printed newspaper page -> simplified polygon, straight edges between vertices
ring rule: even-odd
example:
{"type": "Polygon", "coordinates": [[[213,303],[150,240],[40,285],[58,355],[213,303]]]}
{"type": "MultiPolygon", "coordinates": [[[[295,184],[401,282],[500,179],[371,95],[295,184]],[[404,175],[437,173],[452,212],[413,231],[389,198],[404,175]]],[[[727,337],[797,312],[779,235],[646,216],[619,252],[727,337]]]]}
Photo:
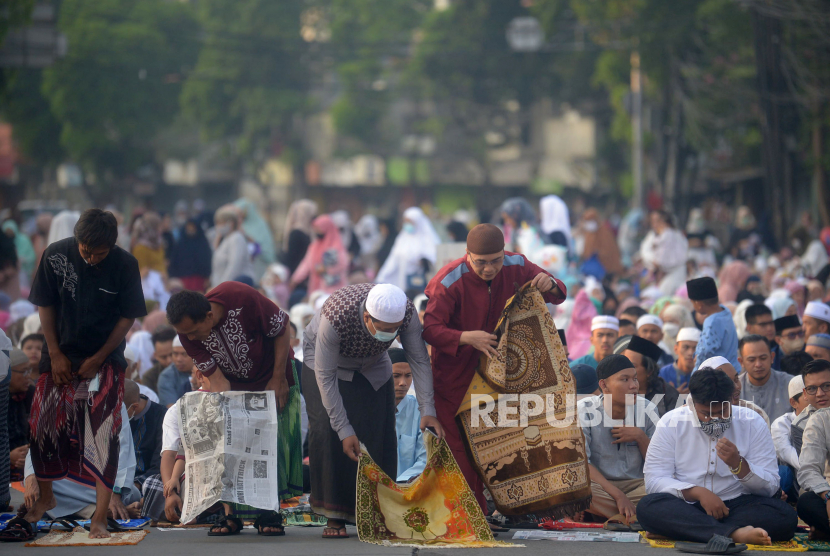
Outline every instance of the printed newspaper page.
{"type": "Polygon", "coordinates": [[[272,391],[264,392],[226,392],[222,393],[194,392],[186,394],[179,402],[179,423],[186,461],[183,503],[181,522],[188,523],[218,501],[246,504],[260,509],[279,510],[277,441],[278,429],[275,396],[272,391]]]}

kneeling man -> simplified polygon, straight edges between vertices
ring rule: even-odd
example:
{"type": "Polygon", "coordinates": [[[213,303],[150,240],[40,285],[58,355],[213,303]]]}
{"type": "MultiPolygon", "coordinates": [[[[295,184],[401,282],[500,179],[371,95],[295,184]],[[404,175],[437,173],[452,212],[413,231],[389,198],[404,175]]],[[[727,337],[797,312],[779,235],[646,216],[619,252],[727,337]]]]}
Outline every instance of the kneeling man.
{"type": "Polygon", "coordinates": [[[771,436],[763,419],[751,409],[734,406],[730,403],[735,385],[722,371],[703,367],[692,375],[689,385],[691,399],[685,406],[667,413],[660,421],[650,443],[644,469],[647,496],[640,501],[637,512],[640,524],[650,533],[678,540],[706,543],[710,540],[761,545],[792,539],[797,525],[797,515],[789,505],[776,496],[779,486],[777,460],[771,436]]]}

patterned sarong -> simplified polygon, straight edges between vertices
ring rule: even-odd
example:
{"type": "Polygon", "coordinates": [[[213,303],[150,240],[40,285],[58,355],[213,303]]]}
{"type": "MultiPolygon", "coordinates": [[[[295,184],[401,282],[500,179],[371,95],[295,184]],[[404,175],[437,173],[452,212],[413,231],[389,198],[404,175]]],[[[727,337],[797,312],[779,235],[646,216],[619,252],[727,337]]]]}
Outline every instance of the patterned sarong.
{"type": "Polygon", "coordinates": [[[289,389],[287,406],[278,415],[278,484],[280,501],[303,495],[302,437],[301,430],[301,410],[300,391],[296,360],[292,360],[293,384],[289,389]]]}
{"type": "Polygon", "coordinates": [[[31,438],[30,447],[35,474],[39,480],[57,480],[65,478],[90,486],[95,486],[96,479],[112,490],[117,472],[120,447],[119,436],[121,425],[121,405],[123,400],[124,370],[108,361],[98,371],[98,391],[90,392],[90,380],[74,377],[69,384],[58,386],[53,381],[51,373],[40,374],[33,400],[29,423],[31,438]]]}
{"type": "Polygon", "coordinates": [[[358,534],[361,541],[386,545],[428,545],[432,547],[501,547],[522,546],[495,541],[482,512],[445,441],[439,441],[430,433],[423,436],[428,455],[426,467],[418,479],[407,485],[397,484],[373,461],[364,447],[358,464],[356,518],[358,534]]]}
{"type": "MultiPolygon", "coordinates": [[[[480,365],[456,417],[474,466],[491,494],[499,512],[511,516],[533,514],[536,519],[552,518],[559,519],[587,509],[590,504],[591,492],[584,438],[575,415],[575,382],[553,321],[541,295],[537,290],[526,285],[507,303],[496,332],[499,337],[499,359],[482,357],[480,365]],[[537,394],[546,404],[545,409],[535,416],[528,414],[526,427],[498,427],[498,401],[489,413],[484,413],[495,426],[488,427],[488,419],[482,418],[474,428],[472,420],[471,400],[479,406],[478,401],[483,394],[495,398],[506,394],[537,394]],[[571,413],[566,420],[568,398],[572,402],[571,413]],[[562,423],[554,427],[548,422],[554,418],[562,423]]],[[[509,402],[507,406],[516,408],[510,418],[519,419],[519,402],[509,402]]]]}

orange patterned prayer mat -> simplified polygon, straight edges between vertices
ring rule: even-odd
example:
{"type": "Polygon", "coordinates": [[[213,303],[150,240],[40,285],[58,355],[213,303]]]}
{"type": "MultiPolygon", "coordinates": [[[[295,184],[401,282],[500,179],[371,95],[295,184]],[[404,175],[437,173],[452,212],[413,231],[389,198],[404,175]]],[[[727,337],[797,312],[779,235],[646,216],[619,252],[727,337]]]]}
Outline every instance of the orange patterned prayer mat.
{"type": "Polygon", "coordinates": [[[536,288],[525,285],[506,305],[495,334],[499,336],[499,358],[483,358],[456,417],[473,463],[493,498],[499,512],[510,516],[533,514],[538,518],[560,519],[588,509],[590,504],[591,492],[584,436],[576,418],[576,385],[557,331],[543,298],[536,288]],[[499,402],[486,412],[482,409],[478,425],[474,424],[471,403],[478,404],[483,396],[503,397],[507,394],[536,394],[547,407],[531,412],[532,402],[522,409],[519,401],[508,402],[506,406],[513,409],[510,419],[517,419],[524,412],[527,419],[526,426],[499,426],[499,402]],[[554,426],[548,422],[554,418],[561,422],[554,426]],[[572,405],[568,414],[568,399],[572,405]]]}
{"type": "Polygon", "coordinates": [[[140,530],[112,533],[110,537],[101,539],[89,539],[89,532],[79,526],[71,531],[60,531],[54,530],[45,536],[24,545],[28,547],[103,546],[108,547],[130,545],[136,545],[148,535],[148,530],[140,530]]]}
{"type": "Polygon", "coordinates": [[[357,471],[356,520],[360,541],[390,546],[427,546],[431,548],[512,547],[521,545],[496,541],[446,442],[427,432],[424,437],[428,455],[426,467],[418,479],[410,484],[397,484],[384,473],[363,447],[357,471]]]}

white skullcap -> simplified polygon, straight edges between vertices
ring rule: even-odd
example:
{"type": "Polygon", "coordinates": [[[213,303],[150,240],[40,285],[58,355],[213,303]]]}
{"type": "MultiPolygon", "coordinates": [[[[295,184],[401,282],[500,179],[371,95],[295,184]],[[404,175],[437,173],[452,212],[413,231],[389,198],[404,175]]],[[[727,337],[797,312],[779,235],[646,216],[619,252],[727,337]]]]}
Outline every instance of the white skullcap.
{"type": "Polygon", "coordinates": [[[177,334],[174,339],[172,345],[173,348],[178,347],[183,347],[183,345],[180,338],[178,334],[177,334]]]}
{"type": "Polygon", "coordinates": [[[701,331],[695,327],[687,327],[679,330],[676,340],[678,342],[685,341],[689,341],[699,343],[701,335],[701,331]]]}
{"type": "Polygon", "coordinates": [[[599,329],[609,329],[619,331],[619,320],[612,316],[597,316],[592,319],[591,327],[591,331],[599,329]]]}
{"type": "Polygon", "coordinates": [[[824,303],[817,301],[810,301],[807,305],[804,312],[804,316],[808,316],[830,323],[830,306],[824,303]]]}
{"type": "Polygon", "coordinates": [[[376,320],[386,323],[396,323],[402,321],[405,315],[407,304],[407,298],[405,294],[399,287],[389,284],[377,284],[369,292],[366,300],[365,307],[369,314],[376,320]]]}
{"type": "Polygon", "coordinates": [[[793,398],[796,395],[802,393],[805,387],[802,375],[796,375],[789,381],[788,388],[788,392],[789,398],[793,398]]]}
{"type": "Polygon", "coordinates": [[[728,359],[722,356],[714,356],[704,361],[699,367],[699,369],[708,368],[717,370],[724,365],[731,364],[728,359]]]}
{"type": "Polygon", "coordinates": [[[658,327],[662,329],[663,325],[663,321],[658,317],[654,315],[647,314],[643,315],[637,320],[636,327],[638,329],[644,325],[653,325],[658,327]]]}
{"type": "Polygon", "coordinates": [[[137,362],[137,359],[134,352],[130,346],[126,346],[124,352],[124,357],[127,361],[129,364],[133,364],[137,362]]]}

